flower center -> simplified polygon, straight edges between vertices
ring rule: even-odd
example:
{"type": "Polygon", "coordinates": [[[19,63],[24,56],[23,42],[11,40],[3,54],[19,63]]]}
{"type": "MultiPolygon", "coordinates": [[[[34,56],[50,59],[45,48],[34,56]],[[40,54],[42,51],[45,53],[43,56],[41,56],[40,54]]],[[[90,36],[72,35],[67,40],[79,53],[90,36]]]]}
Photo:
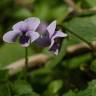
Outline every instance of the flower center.
{"type": "Polygon", "coordinates": [[[28,42],[30,38],[28,36],[22,35],[19,40],[21,44],[23,44],[28,43],[28,42]]]}

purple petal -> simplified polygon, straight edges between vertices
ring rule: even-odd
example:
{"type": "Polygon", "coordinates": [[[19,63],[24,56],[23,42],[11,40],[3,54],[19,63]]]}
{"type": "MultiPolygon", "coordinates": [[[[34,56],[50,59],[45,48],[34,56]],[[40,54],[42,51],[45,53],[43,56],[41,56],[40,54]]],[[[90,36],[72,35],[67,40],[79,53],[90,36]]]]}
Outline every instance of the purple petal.
{"type": "Polygon", "coordinates": [[[38,39],[40,35],[39,34],[39,33],[32,31],[28,31],[28,36],[30,37],[31,41],[31,43],[38,39]]]}
{"type": "Polygon", "coordinates": [[[23,22],[26,22],[28,26],[28,29],[31,30],[35,31],[39,25],[40,24],[40,20],[39,19],[35,17],[32,17],[27,19],[23,22]]]}
{"type": "Polygon", "coordinates": [[[47,31],[47,23],[45,22],[41,22],[38,27],[36,31],[40,34],[42,34],[42,35],[46,33],[47,32],[49,34],[47,31]]]}
{"type": "Polygon", "coordinates": [[[38,46],[43,47],[48,47],[50,45],[51,41],[48,35],[44,36],[40,36],[35,42],[38,46]]]}
{"type": "Polygon", "coordinates": [[[27,24],[23,21],[17,23],[11,28],[14,30],[25,31],[29,28],[27,28],[27,24]]]}
{"type": "Polygon", "coordinates": [[[3,40],[6,42],[11,43],[15,42],[20,33],[19,31],[10,31],[4,34],[6,35],[3,36],[3,40]]]}
{"type": "Polygon", "coordinates": [[[27,36],[21,36],[19,39],[19,41],[22,47],[28,47],[30,44],[30,38],[27,36]]]}
{"type": "Polygon", "coordinates": [[[51,45],[51,48],[48,50],[54,52],[55,55],[59,55],[58,54],[60,48],[60,44],[58,43],[54,43],[52,47],[51,45]]]}
{"type": "Polygon", "coordinates": [[[55,38],[53,39],[60,37],[67,37],[68,35],[67,34],[62,32],[63,31],[58,30],[60,31],[56,31],[56,32],[52,38],[55,38]]]}
{"type": "Polygon", "coordinates": [[[56,27],[56,21],[54,21],[47,27],[47,31],[49,32],[50,39],[52,37],[55,31],[56,27]]]}
{"type": "Polygon", "coordinates": [[[55,35],[51,38],[51,42],[50,47],[54,44],[54,41],[56,38],[67,37],[67,34],[64,33],[60,31],[56,31],[55,35]]]}

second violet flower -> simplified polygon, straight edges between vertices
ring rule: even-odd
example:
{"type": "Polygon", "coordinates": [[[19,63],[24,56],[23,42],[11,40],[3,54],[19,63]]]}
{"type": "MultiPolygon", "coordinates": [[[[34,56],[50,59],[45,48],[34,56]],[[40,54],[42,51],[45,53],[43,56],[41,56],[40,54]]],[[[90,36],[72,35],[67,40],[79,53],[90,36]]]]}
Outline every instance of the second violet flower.
{"type": "Polygon", "coordinates": [[[40,35],[40,37],[34,42],[41,47],[49,47],[49,51],[55,52],[53,53],[57,55],[60,49],[61,44],[60,43],[59,41],[63,38],[68,36],[67,35],[67,34],[62,32],[61,30],[56,30],[56,21],[53,21],[52,23],[47,26],[48,25],[44,23],[40,23],[39,27],[37,29],[40,35]]]}

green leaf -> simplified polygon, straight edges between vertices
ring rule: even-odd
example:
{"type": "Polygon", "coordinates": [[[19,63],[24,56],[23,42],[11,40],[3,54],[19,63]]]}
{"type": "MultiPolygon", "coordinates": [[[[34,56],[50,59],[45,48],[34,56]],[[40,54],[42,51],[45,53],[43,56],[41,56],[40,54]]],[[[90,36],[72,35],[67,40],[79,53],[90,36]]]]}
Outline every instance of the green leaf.
{"type": "Polygon", "coordinates": [[[90,7],[96,7],[96,0],[91,0],[93,1],[89,0],[86,0],[87,4],[88,3],[90,7]]]}
{"type": "Polygon", "coordinates": [[[24,18],[24,19],[28,17],[31,17],[32,15],[30,11],[26,9],[22,8],[24,9],[19,9],[14,12],[13,15],[14,18],[24,18]]]}
{"type": "Polygon", "coordinates": [[[90,93],[90,91],[85,90],[83,91],[79,91],[77,96],[91,96],[90,93]]]}
{"type": "MultiPolygon", "coordinates": [[[[19,45],[21,44],[15,43],[13,44],[6,44],[0,48],[0,68],[3,67],[8,64],[16,61],[17,60],[18,60],[24,57],[25,55],[25,49],[24,48],[19,45]]],[[[29,50],[29,55],[32,54],[32,51],[29,50]]]]}
{"type": "Polygon", "coordinates": [[[40,3],[37,8],[36,6],[35,9],[34,15],[37,16],[42,19],[45,20],[49,17],[49,9],[50,9],[48,5],[49,4],[47,4],[43,2],[44,3],[40,3]]]}
{"type": "Polygon", "coordinates": [[[56,80],[52,82],[51,83],[48,88],[50,92],[54,93],[54,94],[58,92],[61,88],[63,84],[64,83],[60,80],[56,80]]]}
{"type": "Polygon", "coordinates": [[[10,84],[3,82],[5,83],[0,83],[0,96],[11,96],[9,85],[10,84]]]}
{"type": "Polygon", "coordinates": [[[52,81],[49,85],[48,88],[45,92],[44,94],[46,94],[43,96],[47,95],[45,96],[59,96],[57,95],[56,95],[61,88],[62,88],[63,84],[62,80],[54,80],[56,81],[52,81]]]}
{"type": "Polygon", "coordinates": [[[8,71],[6,70],[0,70],[0,82],[3,82],[7,81],[9,76],[8,75],[8,71]]]}
{"type": "Polygon", "coordinates": [[[75,92],[71,90],[70,91],[64,94],[64,96],[77,96],[75,92]]]}
{"type": "Polygon", "coordinates": [[[89,82],[88,86],[85,90],[78,92],[78,95],[76,96],[96,96],[96,80],[91,80],[93,81],[89,82]]]}
{"type": "MultiPolygon", "coordinates": [[[[80,36],[86,40],[90,42],[91,41],[95,41],[96,39],[96,24],[95,19],[96,21],[96,15],[88,17],[82,17],[84,18],[80,17],[77,17],[73,19],[68,22],[64,23],[66,24],[64,25],[72,31],[79,36],[80,36]]],[[[71,34],[70,31],[69,33],[71,34]]]]}
{"type": "Polygon", "coordinates": [[[91,65],[90,67],[92,71],[94,71],[96,74],[96,60],[94,60],[91,65]]]}
{"type": "Polygon", "coordinates": [[[84,64],[89,60],[90,60],[91,56],[90,54],[86,54],[84,55],[75,57],[69,60],[69,59],[65,61],[63,65],[69,68],[80,68],[81,65],[84,64]]]}
{"type": "Polygon", "coordinates": [[[91,92],[89,93],[93,96],[96,96],[96,80],[92,80],[89,84],[88,88],[91,92]]]}
{"type": "Polygon", "coordinates": [[[13,87],[14,93],[16,93],[18,95],[25,95],[30,96],[30,93],[31,95],[33,91],[31,85],[30,87],[30,83],[29,85],[25,80],[18,80],[14,82],[13,87]]]}
{"type": "Polygon", "coordinates": [[[60,22],[62,22],[65,16],[67,16],[68,12],[68,7],[63,5],[62,6],[55,8],[52,10],[53,17],[60,22]]]}

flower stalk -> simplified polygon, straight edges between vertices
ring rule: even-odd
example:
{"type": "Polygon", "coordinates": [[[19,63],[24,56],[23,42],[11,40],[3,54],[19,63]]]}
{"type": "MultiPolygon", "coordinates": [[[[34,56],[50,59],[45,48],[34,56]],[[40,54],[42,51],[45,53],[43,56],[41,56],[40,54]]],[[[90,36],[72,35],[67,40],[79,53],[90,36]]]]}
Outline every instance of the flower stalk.
{"type": "Polygon", "coordinates": [[[28,47],[25,47],[25,66],[27,72],[28,70],[28,47]]]}

